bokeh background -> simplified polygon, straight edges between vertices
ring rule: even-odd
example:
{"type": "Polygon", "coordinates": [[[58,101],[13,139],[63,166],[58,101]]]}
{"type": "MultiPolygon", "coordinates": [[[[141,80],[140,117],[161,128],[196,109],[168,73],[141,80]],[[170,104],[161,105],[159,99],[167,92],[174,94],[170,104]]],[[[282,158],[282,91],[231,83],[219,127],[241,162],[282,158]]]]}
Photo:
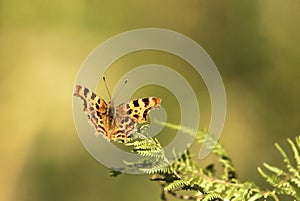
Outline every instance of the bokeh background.
{"type": "MultiPolygon", "coordinates": [[[[122,1],[92,0],[64,1],[0,0],[0,89],[1,97],[0,106],[1,144],[0,201],[36,201],[71,200],[100,201],[139,200],[152,201],[159,200],[160,189],[159,185],[148,180],[148,176],[121,175],[118,179],[109,177],[109,170],[91,157],[82,145],[77,135],[72,118],[72,94],[74,82],[80,66],[88,54],[103,41],[119,33],[133,29],[150,27],[170,29],[186,35],[196,41],[207,51],[218,67],[227,91],[228,109],[225,127],[221,139],[237,168],[240,180],[251,180],[265,188],[269,188],[256,170],[264,161],[281,166],[281,158],[274,148],[274,143],[278,142],[287,148],[286,137],[294,138],[300,131],[300,82],[300,2],[296,0],[281,1],[277,0],[250,0],[236,1],[232,0],[220,1],[188,0],[145,1],[135,0],[122,1]]],[[[122,66],[114,68],[111,72],[109,85],[113,86],[118,73],[122,71],[122,66]]],[[[145,63],[151,62],[151,56],[144,55],[132,59],[145,63]]],[[[162,63],[172,64],[173,57],[158,57],[162,63]]],[[[124,62],[127,66],[131,64],[129,60],[124,62]]],[[[204,122],[203,127],[208,126],[208,122],[204,122]]]]}

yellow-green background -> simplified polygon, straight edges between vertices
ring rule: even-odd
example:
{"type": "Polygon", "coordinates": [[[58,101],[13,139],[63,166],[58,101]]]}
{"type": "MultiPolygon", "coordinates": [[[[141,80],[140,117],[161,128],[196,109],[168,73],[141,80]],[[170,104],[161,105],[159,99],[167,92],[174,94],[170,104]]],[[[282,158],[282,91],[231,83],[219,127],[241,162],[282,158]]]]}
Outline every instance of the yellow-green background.
{"type": "Polygon", "coordinates": [[[285,138],[293,137],[300,133],[300,82],[300,1],[296,0],[281,1],[277,0],[228,0],[224,1],[184,0],[149,1],[135,0],[122,1],[92,0],[66,1],[0,0],[0,118],[1,132],[0,201],[71,201],[76,200],[95,201],[141,200],[150,201],[159,200],[160,189],[158,184],[150,182],[147,176],[121,176],[117,178],[110,178],[107,169],[92,158],[81,144],[74,127],[72,116],[72,98],[73,84],[80,66],[90,51],[105,40],[119,33],[133,29],[151,27],[171,29],[186,35],[200,44],[210,55],[218,67],[227,90],[228,110],[225,128],[221,138],[238,169],[241,180],[252,180],[264,187],[268,187],[258,175],[256,168],[265,161],[280,165],[280,156],[275,152],[274,141],[286,145],[285,138]]]}

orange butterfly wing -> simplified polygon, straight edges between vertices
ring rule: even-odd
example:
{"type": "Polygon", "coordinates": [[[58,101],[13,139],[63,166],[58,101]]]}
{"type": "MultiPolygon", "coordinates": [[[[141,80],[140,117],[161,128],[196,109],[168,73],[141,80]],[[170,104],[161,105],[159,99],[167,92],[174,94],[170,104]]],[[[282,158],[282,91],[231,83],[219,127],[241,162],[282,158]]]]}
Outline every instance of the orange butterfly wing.
{"type": "Polygon", "coordinates": [[[152,109],[159,108],[160,106],[161,99],[153,97],[136,99],[129,102],[121,104],[115,109],[112,103],[107,105],[104,100],[91,91],[85,87],[78,85],[75,88],[74,96],[78,97],[82,99],[84,103],[84,107],[83,111],[87,114],[91,124],[95,127],[96,135],[101,134],[107,139],[116,141],[120,139],[126,142],[128,137],[137,131],[137,124],[146,122],[149,113],[152,109]],[[112,112],[115,115],[111,117],[110,114],[111,110],[116,110],[112,112]]]}

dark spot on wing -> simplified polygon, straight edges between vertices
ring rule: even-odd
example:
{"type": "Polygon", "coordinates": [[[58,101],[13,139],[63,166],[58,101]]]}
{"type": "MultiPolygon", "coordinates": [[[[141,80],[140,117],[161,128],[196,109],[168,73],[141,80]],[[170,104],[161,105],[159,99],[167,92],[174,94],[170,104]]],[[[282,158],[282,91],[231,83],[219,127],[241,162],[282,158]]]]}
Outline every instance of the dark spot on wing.
{"type": "Polygon", "coordinates": [[[130,105],[128,104],[126,104],[126,108],[129,109],[130,107],[130,105]]]}
{"type": "Polygon", "coordinates": [[[99,97],[98,102],[98,104],[100,104],[100,100],[101,101],[99,97]]]}
{"type": "Polygon", "coordinates": [[[139,116],[138,114],[134,114],[136,115],[133,115],[137,120],[139,116]]]}
{"type": "Polygon", "coordinates": [[[103,126],[99,125],[97,126],[102,129],[104,132],[105,130],[105,128],[103,126]]]}
{"type": "Polygon", "coordinates": [[[100,108],[99,104],[96,104],[96,109],[99,110],[100,108]]]}
{"type": "Polygon", "coordinates": [[[85,88],[84,89],[84,94],[85,98],[86,98],[89,91],[89,89],[85,88]]]}
{"type": "Polygon", "coordinates": [[[116,130],[118,131],[114,134],[122,133],[125,131],[121,130],[116,130]]]}
{"type": "Polygon", "coordinates": [[[139,107],[139,105],[138,100],[135,100],[133,101],[134,107],[139,107]]]}
{"type": "Polygon", "coordinates": [[[93,101],[95,99],[96,95],[95,93],[92,93],[91,98],[93,101]]]}
{"type": "Polygon", "coordinates": [[[147,107],[149,104],[149,98],[144,98],[141,100],[145,103],[145,107],[147,107]]]}
{"type": "Polygon", "coordinates": [[[146,109],[143,114],[143,118],[146,119],[147,118],[148,110],[149,109],[146,109]]]}
{"type": "Polygon", "coordinates": [[[132,113],[132,109],[131,109],[129,110],[128,110],[127,114],[129,114],[129,115],[132,113]]]}

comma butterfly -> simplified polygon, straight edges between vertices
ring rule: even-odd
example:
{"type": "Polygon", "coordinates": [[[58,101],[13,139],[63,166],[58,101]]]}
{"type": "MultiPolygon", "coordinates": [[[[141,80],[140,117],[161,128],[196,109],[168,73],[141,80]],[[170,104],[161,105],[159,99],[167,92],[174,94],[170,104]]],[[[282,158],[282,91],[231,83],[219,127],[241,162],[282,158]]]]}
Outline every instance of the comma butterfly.
{"type": "Polygon", "coordinates": [[[87,88],[76,84],[74,96],[78,97],[82,99],[84,103],[83,111],[88,115],[89,121],[95,128],[96,132],[96,135],[102,134],[108,141],[112,140],[116,141],[121,140],[126,143],[128,137],[136,132],[137,130],[138,123],[143,123],[147,121],[147,117],[150,110],[161,107],[160,106],[161,99],[154,97],[142,98],[130,101],[131,102],[120,104],[119,106],[115,107],[112,100],[107,104],[105,101],[87,88]]]}

